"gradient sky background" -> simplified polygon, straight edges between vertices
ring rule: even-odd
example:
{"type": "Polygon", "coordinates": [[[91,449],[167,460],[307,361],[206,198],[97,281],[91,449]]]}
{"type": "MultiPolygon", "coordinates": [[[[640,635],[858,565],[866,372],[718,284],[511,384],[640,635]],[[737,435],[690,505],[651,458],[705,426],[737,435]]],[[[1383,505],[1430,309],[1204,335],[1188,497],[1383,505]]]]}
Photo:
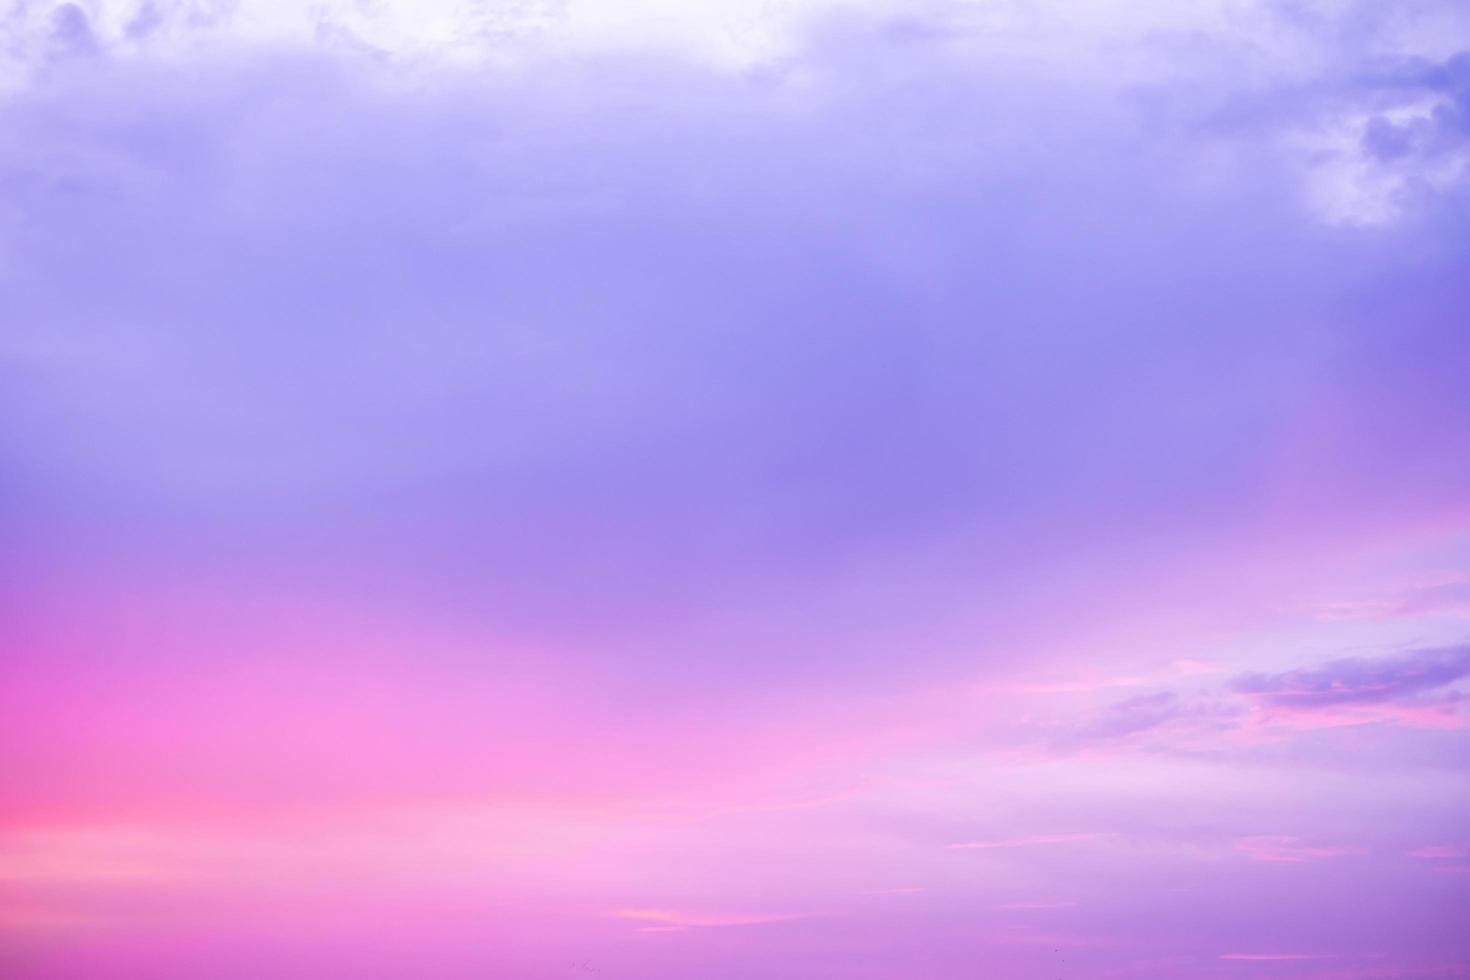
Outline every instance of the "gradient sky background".
{"type": "Polygon", "coordinates": [[[10,980],[873,980],[1470,977],[1470,5],[1456,0],[792,0],[481,0],[0,0],[0,975],[10,980]]]}

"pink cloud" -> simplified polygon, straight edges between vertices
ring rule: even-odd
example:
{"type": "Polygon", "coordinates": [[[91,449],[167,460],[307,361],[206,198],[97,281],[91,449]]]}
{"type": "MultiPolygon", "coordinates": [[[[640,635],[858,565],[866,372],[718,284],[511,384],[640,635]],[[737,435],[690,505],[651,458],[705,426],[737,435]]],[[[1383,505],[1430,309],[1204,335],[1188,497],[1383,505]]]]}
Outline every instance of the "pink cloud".
{"type": "Polygon", "coordinates": [[[1216,662],[1199,658],[1177,658],[1169,662],[1170,670],[1159,673],[1135,673],[1100,676],[1069,676],[1063,679],[1036,681],[1023,681],[994,685],[991,689],[1009,694],[1035,695],[1052,694],[1089,693],[1119,688],[1138,687],[1167,682],[1179,676],[1197,676],[1224,672],[1226,668],[1216,662]]]}
{"type": "Polygon", "coordinates": [[[763,924],[794,920],[805,916],[792,914],[751,914],[709,913],[664,909],[622,909],[612,913],[616,918],[655,923],[653,927],[645,927],[647,931],[671,931],[687,928],[714,928],[763,924]]]}
{"type": "Polygon", "coordinates": [[[1383,723],[1398,725],[1407,728],[1454,730],[1470,727],[1470,720],[1461,709],[1463,700],[1456,697],[1430,702],[1344,705],[1327,708],[1260,707],[1244,727],[1259,733],[1309,731],[1383,723]]]}
{"type": "Polygon", "coordinates": [[[1330,622],[1370,622],[1433,615],[1456,617],[1470,617],[1470,579],[1460,576],[1452,576],[1436,581],[1427,582],[1406,588],[1396,594],[1375,598],[1342,600],[1325,604],[1318,611],[1318,619],[1330,622]]]}
{"type": "Polygon", "coordinates": [[[1293,961],[1327,959],[1333,957],[1329,954],[1268,953],[1231,953],[1220,955],[1219,959],[1237,961],[1293,961]]]}
{"type": "Polygon", "coordinates": [[[925,893],[927,889],[915,886],[907,886],[903,887],[899,887],[880,889],[866,890],[858,893],[864,895],[882,896],[893,895],[911,895],[925,893]]]}
{"type": "Polygon", "coordinates": [[[1360,848],[1349,847],[1311,846],[1300,843],[1297,837],[1278,835],[1260,835],[1240,838],[1235,841],[1235,848],[1253,861],[1300,863],[1317,859],[1363,853],[1360,848]]]}
{"type": "Polygon", "coordinates": [[[1086,693],[1117,688],[1142,686],[1156,682],[1159,678],[1147,675],[1073,679],[1048,682],[1018,683],[996,685],[988,689],[1007,694],[1032,695],[1079,693],[1086,693]]]}
{"type": "Polygon", "coordinates": [[[1075,834],[1037,835],[1015,838],[954,843],[947,845],[950,849],[999,849],[1091,841],[1100,839],[1107,836],[1101,833],[1073,833],[1075,834]]]}

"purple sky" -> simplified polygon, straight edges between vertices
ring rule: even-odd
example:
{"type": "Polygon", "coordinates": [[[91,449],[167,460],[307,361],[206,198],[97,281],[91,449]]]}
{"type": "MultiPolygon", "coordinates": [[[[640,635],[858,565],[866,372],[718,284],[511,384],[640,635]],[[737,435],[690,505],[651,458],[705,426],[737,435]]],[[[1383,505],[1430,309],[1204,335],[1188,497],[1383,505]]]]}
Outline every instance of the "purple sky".
{"type": "Polygon", "coordinates": [[[873,980],[1470,977],[1470,7],[1455,0],[800,0],[776,5],[717,0],[91,0],[0,0],[0,976],[22,980],[536,980],[873,980]]]}

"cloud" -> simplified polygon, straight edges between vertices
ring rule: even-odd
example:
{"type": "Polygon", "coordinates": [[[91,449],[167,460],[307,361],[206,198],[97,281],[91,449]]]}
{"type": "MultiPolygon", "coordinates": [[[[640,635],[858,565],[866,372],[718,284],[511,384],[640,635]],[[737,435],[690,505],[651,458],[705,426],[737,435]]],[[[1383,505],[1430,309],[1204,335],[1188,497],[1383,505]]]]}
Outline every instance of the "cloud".
{"type": "Polygon", "coordinates": [[[1470,142],[1470,50],[1461,50],[1442,60],[1409,57],[1400,59],[1387,67],[1370,82],[1381,92],[1395,92],[1401,100],[1429,97],[1421,110],[1397,123],[1387,114],[1376,115],[1368,122],[1364,135],[1364,146],[1380,160],[1395,161],[1412,154],[1431,156],[1455,152],[1470,142]]]}
{"type": "Polygon", "coordinates": [[[1333,954],[1276,953],[1228,953],[1219,955],[1221,960],[1242,961],[1258,961],[1263,962],[1316,960],[1333,958],[1333,954]]]}
{"type": "Polygon", "coordinates": [[[1235,753],[1290,740],[1311,732],[1378,724],[1407,729],[1457,730],[1470,725],[1463,709],[1468,697],[1453,686],[1470,674],[1470,647],[1412,649],[1379,657],[1340,658],[1314,666],[1280,672],[1241,675],[1221,687],[1194,688],[1187,691],[1158,690],[1093,709],[1082,721],[1054,722],[1048,753],[1155,751],[1190,753],[1235,753]]]}
{"type": "Polygon", "coordinates": [[[754,914],[736,913],[712,913],[663,909],[626,909],[617,911],[612,914],[618,918],[657,923],[662,927],[677,928],[715,928],[764,924],[787,921],[804,917],[799,915],[754,914]]]}
{"type": "Polygon", "coordinates": [[[1250,674],[1237,679],[1231,689],[1267,707],[1298,710],[1331,709],[1343,706],[1374,705],[1410,699],[1442,688],[1470,675],[1470,647],[1450,647],[1412,651],[1376,658],[1345,658],[1328,662],[1318,667],[1271,674],[1250,674]]]}
{"type": "Polygon", "coordinates": [[[1101,833],[1071,833],[1072,834],[1036,835],[1023,837],[953,843],[947,845],[950,849],[981,850],[1019,848],[1045,845],[1079,843],[1099,840],[1108,836],[1101,833]]]}
{"type": "Polygon", "coordinates": [[[1175,693],[1164,691],[1127,699],[1111,705],[1078,732],[1078,738],[1085,740],[1119,738],[1159,727],[1198,713],[1197,709],[1185,704],[1175,693]]]}
{"type": "Polygon", "coordinates": [[[1325,604],[1321,609],[1320,618],[1331,621],[1378,621],[1429,615],[1445,615],[1470,618],[1470,582],[1459,578],[1406,589],[1398,594],[1383,598],[1346,600],[1325,604]]]}
{"type": "MultiPolygon", "coordinates": [[[[1400,235],[1454,253],[1452,232],[1408,220],[1345,263],[1309,215],[1286,204],[1298,175],[1288,161],[1258,159],[1259,128],[1226,137],[1186,122],[1162,128],[1142,102],[1098,96],[1093,78],[970,57],[992,34],[962,17],[945,29],[965,43],[893,35],[882,18],[802,27],[798,54],[763,74],[730,73],[663,50],[590,57],[560,51],[483,73],[260,42],[264,14],[200,15],[200,49],[177,39],[186,9],[164,5],[146,43],[126,39],[132,13],[91,17],[101,55],[18,88],[0,106],[0,192],[7,215],[0,265],[18,324],[0,355],[18,379],[4,425],[8,499],[2,531],[87,562],[141,564],[188,579],[221,548],[242,577],[305,579],[287,591],[341,590],[588,648],[627,644],[662,683],[733,662],[687,649],[739,648],[745,676],[858,664],[884,676],[931,655],[958,674],[997,658],[978,652],[1057,628],[1050,608],[1114,617],[1206,580],[1243,582],[1233,552],[1271,541],[1271,568],[1289,569],[1293,549],[1423,514],[1418,488],[1470,482],[1470,467],[1382,486],[1399,446],[1452,462],[1453,432],[1434,439],[1392,397],[1423,390],[1407,378],[1372,403],[1392,447],[1366,455],[1328,434],[1311,442],[1328,457],[1301,482],[1280,467],[1318,420],[1299,392],[1352,395],[1334,372],[1399,334],[1402,317],[1385,315],[1349,330],[1323,327],[1349,298],[1420,269],[1400,235]],[[949,657],[949,636],[981,620],[1001,639],[949,657]],[[1109,555],[1140,541],[1150,554],[1121,570],[1109,555]],[[1058,563],[1110,585],[1057,585],[1058,563]]],[[[1201,107],[1239,84],[1229,65],[1211,67],[1167,46],[1125,49],[1132,77],[1192,75],[1201,107]]],[[[1429,408],[1453,416],[1467,397],[1448,385],[1429,408]]],[[[1455,294],[1450,275],[1420,284],[1429,297],[1455,294]]]]}
{"type": "Polygon", "coordinates": [[[910,895],[921,894],[928,890],[924,887],[916,886],[901,886],[897,887],[865,890],[858,893],[864,895],[883,896],[910,895]]]}
{"type": "Polygon", "coordinates": [[[1235,848],[1253,861],[1292,863],[1302,863],[1314,860],[1362,853],[1361,849],[1352,847],[1309,845],[1292,836],[1276,835],[1259,835],[1240,838],[1235,841],[1235,848]]]}

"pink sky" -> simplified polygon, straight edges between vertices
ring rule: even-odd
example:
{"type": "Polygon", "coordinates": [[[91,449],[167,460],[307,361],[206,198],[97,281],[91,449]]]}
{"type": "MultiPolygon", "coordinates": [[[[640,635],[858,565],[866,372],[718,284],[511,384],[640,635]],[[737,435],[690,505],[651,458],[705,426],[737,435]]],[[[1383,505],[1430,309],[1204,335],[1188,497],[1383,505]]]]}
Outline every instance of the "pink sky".
{"type": "Polygon", "coordinates": [[[1470,12],[1456,2],[1150,3],[804,1],[756,11],[729,2],[317,4],[35,1],[0,12],[0,977],[22,980],[531,980],[874,980],[1470,977],[1470,224],[1470,12]]]}

